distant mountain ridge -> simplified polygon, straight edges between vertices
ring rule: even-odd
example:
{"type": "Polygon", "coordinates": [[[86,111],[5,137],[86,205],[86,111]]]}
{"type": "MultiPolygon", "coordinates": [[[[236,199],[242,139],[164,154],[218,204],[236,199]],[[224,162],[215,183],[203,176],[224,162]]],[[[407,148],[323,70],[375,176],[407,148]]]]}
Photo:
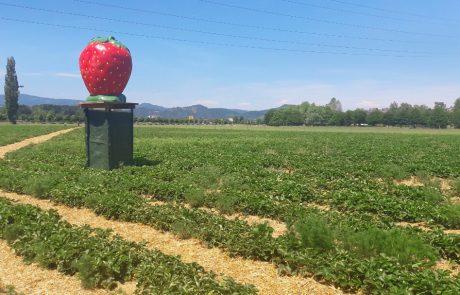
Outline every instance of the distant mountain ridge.
{"type": "Polygon", "coordinates": [[[165,118],[182,118],[192,116],[195,118],[208,119],[229,118],[237,116],[252,120],[262,118],[268,110],[254,111],[250,111],[237,109],[215,108],[209,108],[200,104],[191,106],[181,107],[166,108],[159,106],[146,103],[142,103],[135,111],[135,115],[139,117],[146,117],[151,116],[165,118]]]}
{"type": "MultiPolygon", "coordinates": [[[[168,108],[148,103],[141,103],[135,110],[135,116],[140,117],[149,117],[147,116],[166,118],[182,118],[192,116],[198,119],[211,119],[230,118],[236,116],[251,120],[262,118],[268,110],[254,111],[250,111],[237,109],[215,108],[209,108],[200,104],[189,106],[168,108]]],[[[19,103],[21,105],[33,106],[46,104],[55,105],[66,105],[75,106],[82,102],[81,100],[67,99],[57,99],[40,97],[26,94],[20,94],[19,103]]],[[[4,105],[4,95],[0,95],[0,106],[4,105]]]]}
{"type": "MultiPolygon", "coordinates": [[[[56,105],[78,105],[78,103],[82,101],[80,100],[68,99],[59,99],[47,98],[36,96],[21,93],[19,97],[19,104],[22,105],[32,106],[39,105],[47,104],[56,105]]],[[[0,95],[0,105],[4,105],[4,95],[0,95]]]]}

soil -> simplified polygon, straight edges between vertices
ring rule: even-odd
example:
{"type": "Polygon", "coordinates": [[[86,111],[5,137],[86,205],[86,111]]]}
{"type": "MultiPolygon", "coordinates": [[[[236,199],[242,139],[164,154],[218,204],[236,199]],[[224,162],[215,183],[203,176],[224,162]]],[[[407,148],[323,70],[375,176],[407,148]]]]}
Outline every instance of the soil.
{"type": "Polygon", "coordinates": [[[458,264],[454,264],[446,260],[440,260],[435,266],[434,268],[439,270],[443,270],[450,271],[452,277],[457,276],[460,272],[460,265],[458,264]]]}
{"type": "MultiPolygon", "coordinates": [[[[395,185],[404,185],[414,187],[421,187],[425,186],[425,185],[422,180],[421,180],[415,176],[411,176],[409,179],[397,180],[393,181],[395,185]]],[[[449,180],[437,177],[433,177],[432,176],[431,181],[440,183],[440,187],[443,192],[447,192],[451,190],[452,188],[451,184],[449,180]]]]}
{"type": "MultiPolygon", "coordinates": [[[[279,237],[287,232],[287,227],[285,223],[273,219],[267,218],[262,217],[254,215],[248,215],[240,213],[228,214],[223,214],[218,210],[214,208],[201,207],[197,209],[204,211],[208,213],[222,216],[229,220],[241,220],[246,222],[251,225],[263,224],[266,223],[274,229],[273,237],[279,237]]],[[[150,205],[157,206],[168,204],[167,202],[156,200],[154,196],[144,195],[143,197],[148,201],[150,205]]],[[[191,208],[190,204],[183,204],[181,205],[187,208],[191,208]]]]}
{"type": "Polygon", "coordinates": [[[36,144],[44,142],[52,138],[72,131],[78,128],[78,127],[74,128],[73,128],[62,130],[44,135],[31,138],[18,142],[8,145],[0,147],[0,159],[3,159],[7,153],[12,152],[24,147],[32,144],[36,144]]]}
{"type": "MultiPolygon", "coordinates": [[[[21,258],[15,254],[5,241],[0,240],[0,276],[3,286],[12,285],[17,293],[32,294],[64,294],[68,295],[75,294],[89,295],[110,294],[114,292],[99,289],[95,290],[89,290],[85,289],[81,286],[81,282],[76,276],[67,276],[58,272],[59,271],[45,269],[35,264],[25,264],[21,258]]],[[[134,292],[126,292],[129,290],[123,290],[127,294],[134,294],[134,292]]]]}

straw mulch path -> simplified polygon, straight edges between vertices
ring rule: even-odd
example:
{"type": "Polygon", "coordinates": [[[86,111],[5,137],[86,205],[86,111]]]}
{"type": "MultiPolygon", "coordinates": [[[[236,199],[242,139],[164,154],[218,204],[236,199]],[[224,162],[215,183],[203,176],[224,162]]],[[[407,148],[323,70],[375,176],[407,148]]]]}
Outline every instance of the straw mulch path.
{"type": "MultiPolygon", "coordinates": [[[[99,289],[95,290],[89,290],[85,289],[81,286],[81,282],[76,276],[67,276],[55,270],[50,270],[42,268],[35,264],[25,264],[21,258],[15,254],[5,241],[0,240],[0,275],[1,283],[5,286],[10,285],[14,286],[14,290],[19,293],[30,294],[54,294],[59,295],[63,294],[88,295],[111,294],[114,292],[99,289]]],[[[133,294],[134,289],[128,285],[126,289],[120,288],[125,294],[133,294]]]]}
{"type": "Polygon", "coordinates": [[[31,138],[18,142],[8,145],[0,147],[0,159],[3,159],[7,153],[12,152],[24,147],[32,144],[36,144],[44,142],[52,138],[60,135],[65,134],[78,128],[80,127],[76,127],[74,128],[73,128],[62,130],[44,135],[31,138]]]}
{"type": "Polygon", "coordinates": [[[0,196],[25,204],[37,206],[45,210],[54,209],[69,223],[77,225],[87,225],[100,228],[108,229],[128,240],[140,242],[146,241],[149,248],[156,248],[168,255],[179,255],[184,262],[196,262],[209,271],[213,271],[217,274],[234,278],[238,282],[252,284],[256,286],[261,294],[279,295],[286,294],[343,294],[333,287],[322,284],[310,278],[305,278],[297,276],[281,276],[277,274],[276,268],[272,263],[256,261],[240,258],[231,258],[221,250],[216,248],[209,249],[198,240],[194,239],[182,240],[171,234],[159,231],[147,225],[110,220],[98,216],[90,210],[86,209],[71,208],[51,203],[50,201],[37,199],[30,196],[0,191],[0,196]]]}

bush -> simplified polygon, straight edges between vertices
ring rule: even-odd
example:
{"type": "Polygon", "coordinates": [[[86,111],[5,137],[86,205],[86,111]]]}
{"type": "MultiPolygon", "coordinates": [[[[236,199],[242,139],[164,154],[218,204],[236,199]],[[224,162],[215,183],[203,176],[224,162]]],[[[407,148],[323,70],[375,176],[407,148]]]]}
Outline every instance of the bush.
{"type": "Polygon", "coordinates": [[[460,179],[456,179],[458,180],[455,180],[453,184],[453,188],[457,195],[460,195],[460,179]]]}
{"type": "Polygon", "coordinates": [[[205,189],[215,189],[218,185],[218,179],[221,174],[220,169],[214,166],[204,166],[200,167],[195,167],[190,173],[184,177],[184,182],[187,184],[191,184],[199,188],[205,189]]]}
{"type": "Polygon", "coordinates": [[[406,178],[410,176],[408,172],[404,171],[401,166],[394,164],[389,164],[387,165],[383,165],[381,169],[381,175],[385,178],[390,179],[401,180],[406,178]]]}
{"type": "Polygon", "coordinates": [[[413,264],[421,262],[427,262],[432,263],[437,257],[434,249],[419,238],[409,234],[400,229],[384,230],[377,228],[369,228],[367,230],[355,233],[351,233],[343,238],[345,248],[358,257],[367,258],[376,257],[384,254],[389,257],[394,257],[402,264],[413,264]]]}
{"type": "Polygon", "coordinates": [[[320,217],[308,216],[301,221],[295,224],[295,231],[299,234],[301,242],[304,247],[309,248],[320,251],[327,251],[331,250],[334,246],[335,234],[334,232],[324,219],[320,217]]]}
{"type": "Polygon", "coordinates": [[[192,237],[193,236],[192,233],[193,228],[189,226],[185,220],[178,220],[172,224],[171,228],[173,232],[177,234],[177,236],[181,239],[188,239],[192,237]]]}
{"type": "Polygon", "coordinates": [[[439,211],[440,215],[440,216],[437,217],[437,221],[441,223],[445,226],[449,228],[459,229],[460,227],[460,204],[447,204],[449,205],[442,206],[439,211]]]}
{"type": "Polygon", "coordinates": [[[191,205],[192,207],[197,208],[202,206],[205,205],[206,199],[206,197],[202,189],[189,189],[185,194],[185,202],[191,205]]]}
{"type": "Polygon", "coordinates": [[[214,205],[219,211],[225,214],[230,214],[235,212],[236,210],[236,206],[239,200],[237,196],[235,195],[234,195],[225,194],[218,197],[215,202],[214,205]]]}
{"type": "Polygon", "coordinates": [[[57,179],[53,176],[46,175],[44,176],[40,176],[34,177],[27,182],[24,187],[24,192],[31,195],[42,198],[47,197],[49,193],[57,183],[57,179]]]}
{"type": "Polygon", "coordinates": [[[24,231],[22,227],[18,225],[12,224],[5,226],[3,233],[3,239],[5,239],[8,243],[12,243],[24,234],[24,231]]]}
{"type": "MultiPolygon", "coordinates": [[[[433,203],[435,204],[440,203],[446,200],[446,199],[441,192],[437,187],[439,187],[439,184],[437,184],[433,187],[434,186],[425,187],[421,188],[421,200],[422,200],[429,203],[433,203]]],[[[431,182],[431,184],[435,184],[433,183],[431,182]]]]}
{"type": "Polygon", "coordinates": [[[420,170],[415,172],[416,177],[423,183],[426,185],[427,184],[431,183],[432,179],[432,178],[428,171],[424,170],[420,170]]]}

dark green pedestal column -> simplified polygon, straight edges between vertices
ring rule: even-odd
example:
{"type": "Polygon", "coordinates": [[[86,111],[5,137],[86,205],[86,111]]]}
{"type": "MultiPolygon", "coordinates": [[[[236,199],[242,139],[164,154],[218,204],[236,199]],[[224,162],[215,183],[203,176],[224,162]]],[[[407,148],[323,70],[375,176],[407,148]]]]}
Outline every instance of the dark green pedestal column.
{"type": "Polygon", "coordinates": [[[93,168],[104,169],[109,170],[118,168],[124,165],[129,165],[133,163],[133,110],[136,104],[122,103],[83,103],[79,105],[84,108],[86,120],[86,144],[87,166],[93,168]]]}

